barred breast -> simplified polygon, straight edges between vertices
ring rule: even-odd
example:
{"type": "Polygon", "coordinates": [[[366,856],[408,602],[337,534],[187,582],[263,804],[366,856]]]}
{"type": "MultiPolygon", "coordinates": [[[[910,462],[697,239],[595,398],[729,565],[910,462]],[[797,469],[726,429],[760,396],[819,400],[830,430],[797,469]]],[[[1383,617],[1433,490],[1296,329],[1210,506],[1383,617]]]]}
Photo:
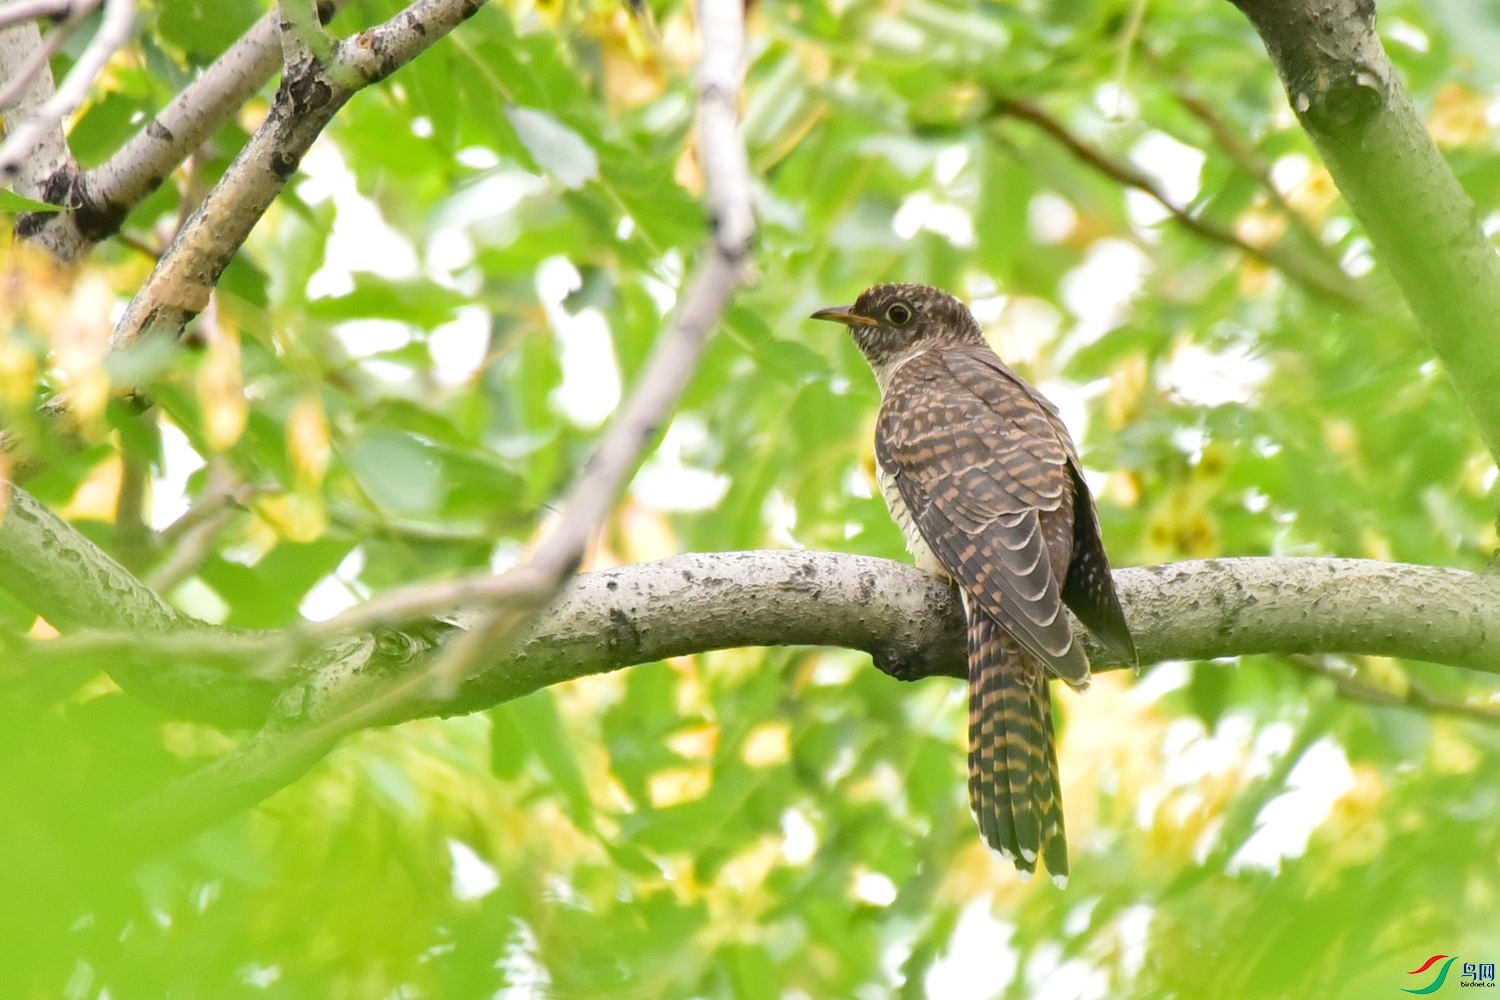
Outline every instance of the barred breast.
{"type": "Polygon", "coordinates": [[[901,532],[918,568],[946,580],[951,579],[950,575],[941,564],[918,530],[907,504],[901,495],[894,476],[877,461],[875,465],[879,487],[892,518],[901,532]]]}

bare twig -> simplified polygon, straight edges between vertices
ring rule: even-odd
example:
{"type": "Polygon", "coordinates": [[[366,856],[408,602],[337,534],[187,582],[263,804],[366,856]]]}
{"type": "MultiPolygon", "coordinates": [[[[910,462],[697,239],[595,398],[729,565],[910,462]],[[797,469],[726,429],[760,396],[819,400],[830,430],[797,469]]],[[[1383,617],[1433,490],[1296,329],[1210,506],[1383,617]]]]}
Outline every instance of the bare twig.
{"type": "Polygon", "coordinates": [[[343,104],[362,87],[381,79],[432,45],[476,12],[483,0],[417,0],[395,17],[339,43],[332,59],[306,62],[284,77],[268,116],[177,236],[117,324],[110,345],[122,349],[152,332],[175,338],[206,305],[210,291],[259,220],[295,172],[303,156],[343,104]]]}
{"type": "Polygon", "coordinates": [[[994,101],[993,111],[998,116],[1020,119],[1034,124],[1070,151],[1079,161],[1121,184],[1143,192],[1160,204],[1177,224],[1203,238],[1221,245],[1234,248],[1260,262],[1277,269],[1307,288],[1354,308],[1369,308],[1367,296],[1359,284],[1340,269],[1326,266],[1297,254],[1278,244],[1260,246],[1244,240],[1231,229],[1201,218],[1174,203],[1151,177],[1131,164],[1111,157],[1075,136],[1064,124],[1030,101],[1002,99],[994,101]]]}
{"type": "Polygon", "coordinates": [[[78,59],[63,83],[35,114],[8,134],[0,147],[0,178],[8,180],[19,172],[21,162],[29,157],[46,132],[57,129],[62,120],[81,105],[94,81],[114,52],[127,41],[132,27],[134,8],[134,0],[105,0],[104,14],[99,31],[78,59]]]}
{"type": "Polygon", "coordinates": [[[1434,692],[1405,671],[1401,671],[1401,691],[1363,680],[1353,665],[1338,657],[1319,655],[1288,655],[1285,660],[1302,672],[1331,680],[1337,693],[1348,700],[1380,706],[1412,708],[1423,712],[1469,718],[1493,723],[1500,722],[1500,702],[1493,693],[1487,702],[1451,698],[1434,692]]]}
{"type": "MultiPolygon", "coordinates": [[[[280,67],[278,12],[267,13],[102,165],[70,178],[56,201],[66,204],[67,211],[21,217],[17,223],[18,233],[37,242],[64,261],[86,255],[95,243],[116,234],[129,212],[150,194],[225,122],[234,116],[280,67]]],[[[349,0],[332,0],[320,6],[319,13],[332,18],[349,0]]],[[[160,258],[160,251],[147,250],[153,257],[160,258]]]]}
{"type": "MultiPolygon", "coordinates": [[[[0,133],[8,134],[34,118],[55,95],[50,63],[44,63],[37,72],[26,72],[26,68],[35,52],[44,46],[38,26],[34,21],[23,21],[0,30],[0,80],[25,79],[26,83],[12,109],[0,111],[0,133]]],[[[77,169],[60,128],[43,131],[31,154],[22,161],[19,170],[5,180],[18,194],[50,204],[63,202],[53,178],[64,178],[62,188],[77,169]]]]}
{"type": "Polygon", "coordinates": [[[71,18],[80,9],[91,10],[98,5],[99,0],[14,0],[0,7],[0,30],[27,21],[44,18],[71,18]]]}
{"type": "Polygon", "coordinates": [[[743,8],[737,0],[702,0],[699,19],[704,40],[699,79],[699,140],[709,184],[708,200],[715,231],[668,333],[656,346],[632,395],[573,485],[555,523],[524,565],[494,578],[484,591],[486,601],[471,629],[446,645],[425,667],[389,684],[370,684],[368,677],[350,681],[346,666],[336,664],[337,678],[311,712],[301,705],[297,718],[273,718],[263,735],[215,764],[210,774],[193,776],[166,790],[128,822],[136,830],[164,822],[190,830],[251,805],[273,789],[294,780],[351,731],[408,718],[421,706],[441,708],[452,702],[479,658],[509,647],[508,639],[531,618],[536,605],[549,601],[574,573],[588,540],[605,518],[692,375],[704,343],[745,276],[754,229],[748,160],[737,121],[737,97],[744,66],[743,8]]]}
{"type": "Polygon", "coordinates": [[[1195,92],[1190,84],[1179,80],[1174,91],[1179,103],[1208,130],[1215,142],[1250,176],[1258,182],[1276,208],[1286,217],[1308,245],[1320,252],[1328,266],[1337,267],[1337,261],[1305,214],[1290,204],[1271,176],[1271,163],[1249,142],[1242,137],[1229,122],[1225,121],[1219,111],[1195,92]]]}
{"type": "Polygon", "coordinates": [[[70,10],[66,19],[46,35],[41,45],[36,48],[26,62],[0,87],[0,110],[9,110],[17,104],[21,96],[38,73],[49,64],[52,57],[60,46],[90,14],[101,0],[86,0],[70,10]]]}

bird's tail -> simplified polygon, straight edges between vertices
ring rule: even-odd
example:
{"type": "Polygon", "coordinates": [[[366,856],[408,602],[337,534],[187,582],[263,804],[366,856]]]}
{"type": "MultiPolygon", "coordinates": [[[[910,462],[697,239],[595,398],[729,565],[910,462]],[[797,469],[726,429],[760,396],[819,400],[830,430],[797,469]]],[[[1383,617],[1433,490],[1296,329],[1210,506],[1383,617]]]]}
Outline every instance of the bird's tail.
{"type": "Polygon", "coordinates": [[[1043,666],[1019,650],[993,619],[976,608],[971,614],[968,629],[970,694],[969,711],[970,732],[969,783],[970,803],[986,843],[1026,874],[1034,872],[1039,856],[1058,885],[1065,885],[1069,871],[1053,727],[1049,683],[1043,666]]]}

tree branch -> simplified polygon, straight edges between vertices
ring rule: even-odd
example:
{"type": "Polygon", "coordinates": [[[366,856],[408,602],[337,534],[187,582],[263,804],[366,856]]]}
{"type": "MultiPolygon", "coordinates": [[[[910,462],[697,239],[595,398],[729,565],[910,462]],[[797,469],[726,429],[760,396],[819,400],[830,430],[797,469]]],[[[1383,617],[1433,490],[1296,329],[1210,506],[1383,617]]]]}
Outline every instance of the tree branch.
{"type": "Polygon", "coordinates": [[[86,11],[91,10],[98,4],[98,0],[39,0],[13,0],[0,8],[0,28],[6,28],[28,21],[44,18],[69,18],[81,9],[86,11]]]}
{"type": "Polygon", "coordinates": [[[1500,266],[1494,247],[1483,234],[1476,209],[1426,131],[1375,30],[1375,6],[1372,0],[1232,0],[1260,34],[1283,82],[1290,104],[1418,319],[1427,340],[1474,417],[1492,455],[1500,455],[1500,266]]]}
{"type": "MultiPolygon", "coordinates": [[[[577,576],[509,648],[487,650],[453,700],[380,702],[385,711],[372,725],[477,711],[555,684],[640,663],[716,649],[771,645],[833,645],[864,650],[884,672],[905,680],[933,676],[965,677],[962,609],[950,587],[904,563],[837,553],[757,551],[689,555],[577,576]]],[[[1348,559],[1236,558],[1117,570],[1114,577],[1143,662],[1262,654],[1338,652],[1431,660],[1500,673],[1500,579],[1456,570],[1348,559]]],[[[346,698],[352,684],[378,684],[379,667],[357,636],[343,640],[347,658],[323,653],[328,669],[284,695],[273,724],[238,750],[133,811],[126,820],[132,836],[160,847],[162,837],[189,834],[250,805],[298,777],[337,741],[326,725],[301,728],[297,719],[322,717],[346,698]]],[[[1100,645],[1084,639],[1096,671],[1121,668],[1100,645]]],[[[412,635],[401,658],[414,663],[422,655],[424,636],[412,635]]]]}
{"type": "Polygon", "coordinates": [[[1233,248],[1262,263],[1280,271],[1309,290],[1353,308],[1369,308],[1368,296],[1358,282],[1340,269],[1307,257],[1278,243],[1263,246],[1244,240],[1231,229],[1202,218],[1175,204],[1152,178],[1131,164],[1117,160],[1089,145],[1069,131],[1064,124],[1032,102],[1012,99],[997,99],[992,107],[994,115],[1025,120],[1035,125],[1070,151],[1079,161],[1120,184],[1143,192],[1161,205],[1178,225],[1211,242],[1233,248]]]}
{"type": "Polygon", "coordinates": [[[303,156],[340,108],[359,89],[384,77],[442,38],[478,10],[484,0],[418,0],[394,18],[338,44],[333,60],[309,60],[288,69],[266,119],[174,240],[115,327],[110,347],[124,349],[152,332],[175,338],[207,304],[208,295],[266,210],[295,173],[303,156]]]}
{"type": "MultiPolygon", "coordinates": [[[[628,402],[611,424],[597,450],[574,481],[555,523],[523,565],[492,578],[467,630],[450,639],[425,666],[387,683],[335,660],[301,684],[294,714],[278,710],[260,735],[208,769],[166,789],[125,821],[133,837],[166,822],[170,829],[190,829],[246,807],[300,775],[352,731],[422,715],[452,713],[457,696],[483,662],[509,658],[514,631],[530,622],[535,606],[551,600],[574,573],[588,541],[611,510],[645,450],[687,386],[707,338],[745,277],[754,230],[749,164],[738,120],[738,95],[744,68],[744,21],[740,0],[703,0],[698,11],[704,47],[699,66],[699,144],[709,184],[707,198],[713,234],[668,333],[658,342],[628,402]]],[[[383,47],[369,46],[378,58],[383,47]]]]}
{"type": "Polygon", "coordinates": [[[30,157],[47,135],[58,129],[61,121],[81,105],[94,81],[110,57],[129,37],[133,22],[134,0],[106,0],[103,18],[98,32],[76,61],[62,85],[31,114],[8,132],[0,146],[0,177],[8,181],[21,172],[21,164],[30,157]]]}
{"type": "MultiPolygon", "coordinates": [[[[274,11],[261,18],[108,160],[88,172],[67,171],[52,177],[45,200],[65,206],[63,212],[26,214],[17,219],[17,235],[33,240],[65,262],[85,256],[96,243],[116,234],[130,212],[154,191],[197,149],[257,93],[281,65],[278,16],[274,11]]],[[[327,0],[319,6],[319,16],[328,21],[347,4],[349,0],[327,0]]]]}
{"type": "MultiPolygon", "coordinates": [[[[43,65],[37,73],[27,73],[27,67],[33,54],[42,49],[43,43],[38,26],[32,21],[24,21],[0,30],[0,80],[26,79],[26,85],[17,98],[14,107],[0,110],[0,132],[9,135],[37,117],[49,100],[55,96],[53,76],[49,65],[43,65]]],[[[56,174],[74,171],[76,167],[59,128],[44,130],[33,145],[31,155],[22,161],[10,177],[2,178],[19,194],[40,201],[49,201],[48,179],[56,174]]]]}

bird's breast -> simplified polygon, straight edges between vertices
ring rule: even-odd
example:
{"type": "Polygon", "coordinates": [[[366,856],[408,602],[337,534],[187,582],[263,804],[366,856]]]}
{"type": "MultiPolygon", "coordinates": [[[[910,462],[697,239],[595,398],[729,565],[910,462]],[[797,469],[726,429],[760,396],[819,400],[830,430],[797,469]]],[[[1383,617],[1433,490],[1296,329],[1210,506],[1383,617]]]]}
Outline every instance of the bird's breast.
{"type": "Polygon", "coordinates": [[[875,464],[878,484],[892,518],[902,533],[909,551],[914,558],[917,567],[926,572],[948,580],[950,575],[937,558],[921,534],[909,508],[900,492],[895,475],[888,472],[877,459],[875,464]]]}

